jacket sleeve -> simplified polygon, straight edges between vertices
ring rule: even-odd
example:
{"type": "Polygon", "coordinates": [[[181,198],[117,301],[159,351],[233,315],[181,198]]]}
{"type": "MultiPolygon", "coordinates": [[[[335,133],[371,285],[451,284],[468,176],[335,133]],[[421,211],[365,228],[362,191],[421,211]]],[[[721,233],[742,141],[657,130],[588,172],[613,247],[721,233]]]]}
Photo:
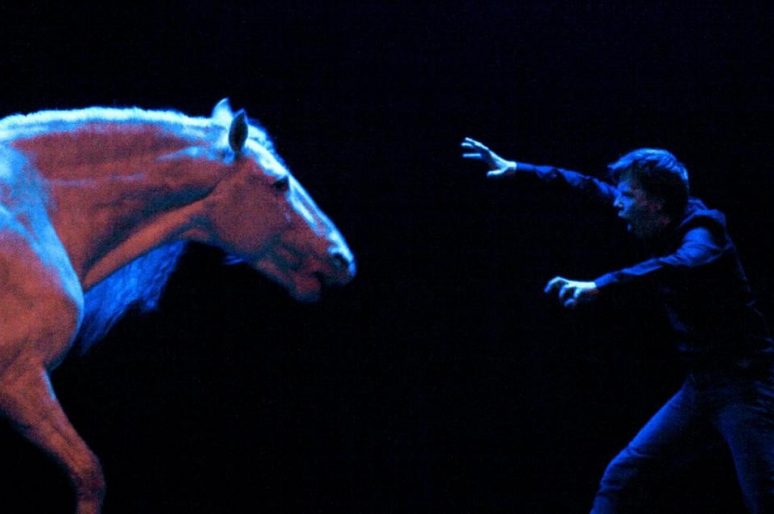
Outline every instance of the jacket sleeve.
{"type": "Polygon", "coordinates": [[[695,227],[686,232],[678,249],[672,254],[647,260],[630,267],[602,275],[594,281],[598,288],[603,289],[607,287],[652,279],[666,273],[682,272],[709,264],[720,258],[724,250],[724,246],[707,227],[695,227]]]}
{"type": "Polygon", "coordinates": [[[581,192],[593,199],[607,205],[611,205],[615,199],[617,192],[616,188],[611,184],[593,177],[576,172],[550,166],[542,166],[519,162],[517,161],[516,174],[527,174],[532,175],[544,182],[551,184],[557,184],[568,187],[581,192]]]}

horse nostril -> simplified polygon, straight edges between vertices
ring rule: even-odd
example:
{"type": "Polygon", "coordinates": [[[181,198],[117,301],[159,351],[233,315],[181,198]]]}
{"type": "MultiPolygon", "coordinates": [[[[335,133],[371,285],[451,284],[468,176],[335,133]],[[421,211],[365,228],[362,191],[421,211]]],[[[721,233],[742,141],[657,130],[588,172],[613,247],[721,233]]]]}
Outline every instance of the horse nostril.
{"type": "Polygon", "coordinates": [[[340,253],[335,253],[331,255],[331,260],[334,267],[339,271],[346,271],[349,267],[349,260],[345,256],[340,253]]]}

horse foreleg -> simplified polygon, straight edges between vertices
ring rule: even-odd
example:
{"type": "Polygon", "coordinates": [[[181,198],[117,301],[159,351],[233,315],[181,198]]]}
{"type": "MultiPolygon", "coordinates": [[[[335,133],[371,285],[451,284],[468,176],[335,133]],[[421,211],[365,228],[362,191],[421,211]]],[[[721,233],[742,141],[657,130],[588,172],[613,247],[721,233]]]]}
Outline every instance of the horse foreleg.
{"type": "Polygon", "coordinates": [[[52,389],[48,375],[43,369],[34,368],[0,377],[0,410],[21,434],[43,450],[64,468],[72,483],[77,496],[77,514],[99,514],[105,490],[104,478],[99,461],[75,430],[67,418],[52,389]]]}

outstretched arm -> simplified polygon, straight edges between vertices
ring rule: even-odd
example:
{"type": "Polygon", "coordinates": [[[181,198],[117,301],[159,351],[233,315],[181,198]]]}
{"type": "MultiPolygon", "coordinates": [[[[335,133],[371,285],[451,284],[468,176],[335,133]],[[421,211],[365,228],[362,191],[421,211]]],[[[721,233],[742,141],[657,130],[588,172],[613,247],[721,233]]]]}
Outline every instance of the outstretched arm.
{"type": "Polygon", "coordinates": [[[463,158],[481,161],[488,166],[487,178],[501,178],[519,174],[530,174],[547,183],[558,183],[579,191],[607,205],[612,205],[617,193],[616,188],[612,185],[596,178],[579,173],[550,166],[538,166],[526,163],[508,160],[501,157],[481,143],[467,136],[461,144],[464,152],[463,158]]]}

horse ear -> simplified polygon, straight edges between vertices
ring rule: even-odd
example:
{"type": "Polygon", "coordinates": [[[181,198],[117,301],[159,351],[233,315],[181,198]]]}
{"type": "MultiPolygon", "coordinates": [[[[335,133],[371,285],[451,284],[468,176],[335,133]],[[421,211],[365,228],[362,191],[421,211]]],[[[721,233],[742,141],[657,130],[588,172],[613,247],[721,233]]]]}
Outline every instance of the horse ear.
{"type": "Polygon", "coordinates": [[[220,122],[224,126],[228,125],[234,116],[231,108],[230,103],[228,98],[223,98],[213,108],[211,116],[213,120],[220,122]]]}
{"type": "Polygon", "coordinates": [[[244,110],[240,110],[234,117],[231,123],[229,131],[229,144],[232,150],[236,153],[240,153],[247,139],[249,130],[246,118],[246,114],[244,110]]]}

